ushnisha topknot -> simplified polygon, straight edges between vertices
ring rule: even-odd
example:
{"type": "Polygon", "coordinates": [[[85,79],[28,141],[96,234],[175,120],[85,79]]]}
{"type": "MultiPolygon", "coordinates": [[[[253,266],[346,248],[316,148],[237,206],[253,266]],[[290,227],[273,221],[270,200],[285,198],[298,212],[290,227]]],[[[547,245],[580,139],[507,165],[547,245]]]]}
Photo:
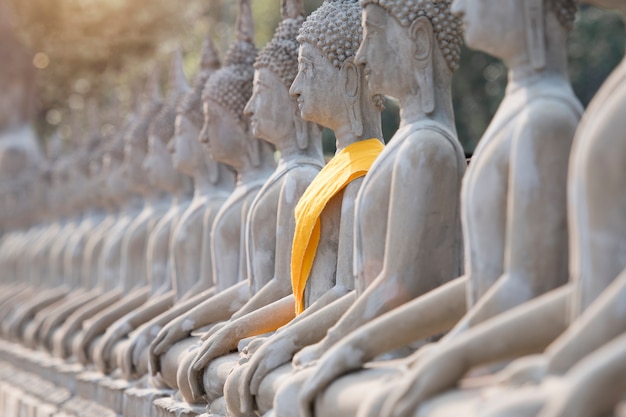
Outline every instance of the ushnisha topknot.
{"type": "Polygon", "coordinates": [[[132,124],[126,133],[125,139],[129,142],[140,146],[144,149],[147,149],[148,130],[152,120],[160,111],[163,104],[160,98],[157,73],[153,71],[148,82],[148,90],[145,98],[146,102],[139,114],[138,118],[132,124]]]}
{"type": "Polygon", "coordinates": [[[208,79],[204,90],[203,97],[214,101],[222,106],[243,122],[244,118],[243,111],[252,93],[254,70],[254,64],[257,54],[257,50],[253,43],[253,24],[250,0],[240,0],[240,7],[237,22],[237,40],[228,52],[225,65],[208,79]]]}
{"type": "Polygon", "coordinates": [[[299,44],[297,40],[300,28],[304,20],[304,8],[302,0],[283,0],[281,6],[282,17],[283,19],[279,24],[272,39],[260,53],[254,65],[256,69],[267,68],[278,76],[287,88],[290,88],[298,72],[298,65],[297,60],[299,44]]]}
{"type": "Polygon", "coordinates": [[[450,8],[453,0],[361,0],[361,5],[364,7],[369,4],[375,4],[383,8],[393,16],[403,27],[408,27],[419,17],[426,17],[431,23],[441,51],[450,70],[454,71],[458,68],[461,46],[463,41],[462,20],[452,14],[450,8]]]}
{"type": "Polygon", "coordinates": [[[169,85],[170,91],[168,99],[152,122],[150,126],[149,134],[158,137],[161,141],[166,142],[170,140],[174,134],[175,128],[176,109],[181,103],[190,89],[183,71],[183,62],[180,50],[176,50],[173,55],[171,64],[169,85]]]}
{"type": "Polygon", "coordinates": [[[184,115],[200,130],[203,124],[204,119],[202,107],[202,93],[206,83],[210,76],[214,74],[220,67],[220,63],[219,58],[211,38],[207,37],[203,47],[200,69],[194,80],[192,88],[185,96],[178,107],[177,113],[184,115]]]}
{"type": "Polygon", "coordinates": [[[357,0],[325,0],[323,4],[310,15],[302,25],[297,39],[299,43],[309,43],[319,48],[336,68],[340,68],[344,62],[355,55],[359,47],[362,38],[361,17],[361,8],[357,0]]]}
{"type": "Polygon", "coordinates": [[[556,16],[558,21],[566,30],[570,31],[573,29],[577,11],[578,9],[577,5],[576,0],[546,0],[546,4],[550,9],[556,16]]]}

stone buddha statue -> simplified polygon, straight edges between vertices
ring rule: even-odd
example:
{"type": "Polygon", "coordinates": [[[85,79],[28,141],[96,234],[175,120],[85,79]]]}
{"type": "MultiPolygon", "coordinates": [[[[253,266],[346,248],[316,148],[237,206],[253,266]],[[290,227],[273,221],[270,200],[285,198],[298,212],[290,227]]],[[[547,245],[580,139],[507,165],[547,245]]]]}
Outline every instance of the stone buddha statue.
{"type": "MultiPolygon", "coordinates": [[[[312,122],[306,122],[300,118],[296,99],[289,96],[289,89],[297,73],[298,31],[304,19],[302,2],[298,1],[283,2],[282,9],[283,19],[270,43],[262,50],[256,62],[253,94],[245,109],[245,113],[251,118],[251,127],[254,135],[274,144],[280,153],[280,160],[276,171],[264,186],[252,206],[248,234],[250,253],[247,261],[253,268],[250,274],[251,299],[219,330],[218,341],[211,337],[199,352],[209,348],[214,357],[226,354],[235,349],[240,338],[259,334],[278,326],[294,317],[295,306],[292,297],[282,299],[291,292],[290,283],[291,246],[296,226],[293,217],[293,212],[300,197],[318,174],[323,165],[318,127],[312,122]],[[277,248],[272,256],[259,254],[259,248],[269,246],[277,248]],[[258,313],[264,317],[246,321],[246,329],[240,325],[244,317],[253,317],[258,313]]],[[[226,372],[213,376],[209,366],[204,381],[211,381],[207,394],[211,400],[221,396],[226,372]]],[[[201,381],[205,366],[189,371],[198,374],[194,378],[179,370],[179,387],[186,386],[193,380],[201,381]]],[[[233,368],[237,362],[237,354],[222,356],[220,369],[233,368]]],[[[327,236],[336,232],[339,237],[339,230],[324,229],[323,245],[332,246],[327,236]]],[[[195,384],[190,389],[203,391],[207,388],[195,384]]],[[[196,353],[192,352],[185,359],[191,364],[196,353]]],[[[341,204],[337,204],[336,218],[340,216],[341,204]]],[[[332,260],[327,260],[327,269],[331,268],[332,260]]],[[[188,392],[187,388],[180,391],[184,394],[188,392]]],[[[195,401],[200,394],[194,393],[195,401]]]]}
{"type": "MultiPolygon", "coordinates": [[[[134,222],[139,229],[146,227],[146,222],[156,220],[152,217],[154,205],[148,203],[146,208],[139,193],[149,195],[152,191],[142,166],[147,148],[147,134],[150,123],[163,107],[159,97],[157,78],[154,74],[148,82],[144,101],[140,114],[125,133],[123,145],[123,159],[119,167],[108,177],[112,188],[118,190],[120,196],[128,192],[132,195],[124,198],[125,205],[114,228],[110,230],[103,245],[99,261],[99,287],[103,289],[101,294],[72,313],[60,328],[54,330],[53,349],[56,355],[64,358],[70,355],[72,339],[81,328],[84,320],[93,316],[122,298],[125,293],[123,285],[133,283],[124,280],[129,269],[121,267],[128,264],[129,252],[126,247],[129,242],[126,236],[130,236],[132,231],[139,230],[132,227],[134,222]]],[[[140,287],[132,295],[145,296],[148,292],[140,287]]],[[[139,264],[139,259],[135,258],[135,264],[139,264]]]]}
{"type": "MultiPolygon", "coordinates": [[[[232,189],[234,178],[230,169],[223,165],[212,161],[204,151],[198,139],[203,117],[202,112],[201,92],[206,80],[219,66],[219,61],[211,41],[208,39],[203,50],[201,66],[192,90],[186,93],[176,110],[175,121],[171,123],[172,137],[168,144],[168,148],[175,167],[179,172],[194,179],[194,191],[192,200],[188,202],[172,224],[169,232],[170,238],[166,245],[167,252],[160,255],[161,259],[155,254],[148,257],[148,265],[154,265],[166,260],[166,279],[161,281],[164,290],[159,297],[152,300],[130,316],[122,319],[108,330],[101,345],[104,356],[114,358],[118,355],[108,352],[117,341],[134,329],[158,316],[158,321],[165,321],[163,313],[169,309],[177,302],[208,288],[207,281],[213,282],[211,276],[200,278],[204,254],[210,253],[210,247],[205,249],[206,240],[204,236],[210,235],[210,227],[204,227],[205,217],[211,222],[232,189]]],[[[123,346],[118,346],[118,350],[129,350],[128,343],[123,346]]],[[[148,372],[146,367],[141,373],[148,372]]]]}
{"type": "MultiPolygon", "coordinates": [[[[115,137],[105,145],[102,161],[101,177],[95,181],[94,186],[98,186],[108,201],[108,212],[107,219],[102,222],[99,227],[92,231],[92,235],[86,244],[83,271],[83,278],[87,279],[84,285],[85,292],[81,294],[75,291],[71,293],[71,297],[65,297],[62,305],[58,305],[51,311],[41,310],[39,318],[35,320],[38,326],[37,337],[38,342],[52,352],[52,342],[51,337],[55,329],[63,324],[67,318],[79,308],[103,293],[105,287],[104,283],[98,281],[98,258],[103,249],[106,238],[115,228],[120,223],[120,219],[128,218],[128,209],[133,213],[135,205],[128,205],[128,199],[133,197],[127,183],[116,180],[123,156],[123,142],[121,137],[115,137]]],[[[123,220],[121,226],[127,224],[123,220]]]]}
{"type": "MultiPolygon", "coordinates": [[[[283,243],[282,234],[292,235],[294,226],[293,211],[300,196],[323,165],[319,127],[298,118],[296,102],[289,97],[288,89],[297,69],[295,35],[302,20],[300,8],[296,7],[294,12],[281,25],[274,39],[261,53],[255,62],[256,69],[252,94],[244,111],[251,119],[251,133],[276,147],[280,153],[278,165],[250,205],[247,221],[246,240],[249,270],[246,277],[229,290],[223,291],[167,326],[153,343],[157,356],[160,349],[169,349],[168,345],[189,333],[189,329],[184,328],[184,321],[193,322],[196,328],[207,325],[256,310],[282,297],[289,292],[288,270],[290,261],[288,248],[281,250],[280,245],[289,244],[289,240],[283,243]],[[230,299],[228,312],[218,308],[230,299]],[[235,303],[242,307],[238,312],[230,309],[235,303]]],[[[209,115],[206,132],[212,154],[214,137],[217,133],[217,127],[211,124],[211,114],[218,111],[212,77],[207,84],[205,110],[209,115]]],[[[192,396],[186,376],[195,352],[190,352],[178,368],[178,387],[187,401],[198,401],[198,397],[192,396]]],[[[231,277],[222,275],[216,268],[214,276],[219,286],[235,284],[231,277]]],[[[249,4],[244,2],[241,16],[246,17],[249,4]]],[[[251,64],[247,70],[252,77],[253,71],[251,64]]],[[[171,350],[185,342],[173,346],[171,350]]]]}
{"type": "Polygon", "coordinates": [[[234,172],[228,165],[213,160],[199,141],[199,137],[204,119],[202,108],[202,93],[206,82],[220,66],[219,60],[212,41],[208,37],[203,48],[200,70],[196,77],[192,91],[188,94],[179,107],[175,125],[175,133],[168,146],[176,169],[194,178],[195,187],[193,200],[172,232],[172,238],[170,242],[171,256],[178,259],[170,267],[171,293],[169,298],[162,301],[168,305],[168,310],[146,322],[131,335],[129,341],[120,353],[118,362],[126,378],[147,374],[148,355],[147,344],[163,326],[189,308],[185,303],[196,304],[196,299],[210,296],[214,291],[211,255],[211,227],[218,213],[233,190],[234,180],[234,172]],[[196,245],[185,244],[185,234],[190,234],[196,236],[196,245]]]}
{"type": "MultiPolygon", "coordinates": [[[[568,286],[552,292],[543,303],[527,303],[516,312],[484,328],[491,337],[505,335],[506,346],[525,338],[530,346],[521,354],[542,353],[514,361],[493,379],[500,384],[481,387],[481,398],[475,395],[464,404],[469,410],[482,409],[487,416],[554,416],[579,415],[594,416],[618,414],[616,409],[626,389],[622,376],[624,371],[625,333],[623,308],[626,286],[622,248],[626,233],[620,221],[625,210],[622,175],[613,169],[625,158],[620,138],[624,123],[621,115],[626,104],[624,84],[626,65],[623,61],[606,81],[588,107],[577,130],[573,146],[568,177],[568,206],[570,245],[570,282],[568,286]],[[540,319],[542,331],[535,329],[540,319]],[[508,333],[502,333],[502,327],[507,327],[508,333]]],[[[622,2],[588,1],[593,5],[617,9],[626,15],[626,7],[622,2]]],[[[488,354],[496,358],[503,353],[493,349],[488,354]]]]}
{"type": "MultiPolygon", "coordinates": [[[[147,273],[148,263],[148,241],[171,207],[171,195],[167,186],[160,188],[161,182],[151,178],[155,170],[166,171],[169,164],[172,176],[179,175],[173,169],[170,155],[166,153],[166,158],[160,159],[163,165],[156,167],[152,165],[154,152],[145,154],[141,170],[137,170],[136,174],[145,173],[148,185],[153,191],[146,195],[146,207],[131,224],[122,244],[122,252],[127,255],[122,257],[122,288],[129,293],[117,302],[90,318],[89,328],[84,330],[82,337],[75,347],[75,353],[81,361],[89,361],[90,348],[95,338],[101,335],[114,323],[133,311],[139,324],[143,321],[143,317],[151,315],[150,311],[154,305],[153,301],[144,306],[150,297],[159,295],[157,291],[165,292],[167,288],[161,288],[164,284],[168,286],[170,281],[148,282],[152,275],[147,273]],[[144,264],[140,269],[138,263],[144,264]]],[[[147,143],[150,150],[154,151],[154,144],[164,146],[174,134],[174,124],[177,108],[189,89],[182,71],[182,57],[176,51],[172,57],[169,86],[170,90],[169,96],[157,115],[150,122],[147,134],[147,143]]],[[[140,148],[141,143],[131,138],[131,155],[140,148]]],[[[127,323],[133,325],[126,320],[126,325],[118,323],[111,330],[126,328],[127,323]]],[[[185,187],[184,179],[180,177],[181,187],[185,187]]],[[[166,235],[165,242],[170,241],[166,235]]],[[[99,349],[99,354],[104,352],[99,349]]]]}
{"type": "MultiPolygon", "coordinates": [[[[565,45],[567,32],[571,27],[575,11],[573,2],[532,2],[482,9],[475,3],[458,1],[451,8],[465,21],[467,45],[485,50],[503,59],[510,69],[509,83],[504,100],[476,150],[474,159],[464,180],[461,196],[466,268],[464,276],[428,293],[357,330],[326,353],[301,391],[301,411],[308,413],[316,397],[318,410],[335,406],[338,413],[384,414],[398,416],[413,413],[423,398],[453,386],[467,369],[462,361],[464,349],[473,349],[466,343],[475,326],[562,285],[567,280],[566,183],[568,156],[581,108],[571,89],[567,77],[565,45]],[[399,367],[383,371],[362,372],[339,379],[321,396],[316,395],[341,374],[360,367],[381,353],[452,328],[457,326],[433,347],[420,349],[405,362],[410,367],[406,377],[398,380],[399,367]],[[353,386],[379,387],[381,383],[388,386],[366,404],[357,404],[356,398],[346,395],[338,402],[335,395],[353,386]],[[500,19],[507,28],[506,37],[479,19],[500,19]],[[395,323],[412,323],[399,333],[395,323]],[[396,383],[389,383],[389,378],[397,378],[396,383]],[[527,175],[532,166],[532,179],[527,175]]],[[[366,5],[365,22],[367,26],[369,13],[366,5]]]]}

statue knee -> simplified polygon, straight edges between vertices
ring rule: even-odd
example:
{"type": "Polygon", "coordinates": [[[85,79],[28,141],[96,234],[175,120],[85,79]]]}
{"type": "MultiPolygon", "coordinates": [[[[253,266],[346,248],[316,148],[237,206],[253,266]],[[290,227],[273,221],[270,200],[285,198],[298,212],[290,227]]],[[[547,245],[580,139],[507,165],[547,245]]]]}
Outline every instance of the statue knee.
{"type": "Polygon", "coordinates": [[[195,357],[196,351],[193,350],[181,355],[181,359],[178,367],[177,374],[177,385],[181,395],[187,403],[200,403],[204,401],[202,397],[198,397],[194,396],[191,388],[189,382],[189,370],[195,357]]]}
{"type": "Polygon", "coordinates": [[[235,367],[227,378],[223,389],[224,395],[225,407],[228,412],[228,415],[238,416],[242,414],[241,409],[241,403],[239,387],[241,382],[241,379],[248,365],[244,364],[235,367]]]}
{"type": "Polygon", "coordinates": [[[232,371],[238,363],[239,357],[239,353],[233,353],[218,358],[214,360],[208,365],[203,374],[203,383],[207,398],[211,401],[213,401],[224,395],[224,387],[227,379],[232,371]]]}
{"type": "Polygon", "coordinates": [[[276,417],[299,417],[299,407],[298,398],[302,386],[309,376],[314,372],[315,368],[313,367],[292,373],[280,386],[276,391],[273,401],[273,408],[276,417]]]}

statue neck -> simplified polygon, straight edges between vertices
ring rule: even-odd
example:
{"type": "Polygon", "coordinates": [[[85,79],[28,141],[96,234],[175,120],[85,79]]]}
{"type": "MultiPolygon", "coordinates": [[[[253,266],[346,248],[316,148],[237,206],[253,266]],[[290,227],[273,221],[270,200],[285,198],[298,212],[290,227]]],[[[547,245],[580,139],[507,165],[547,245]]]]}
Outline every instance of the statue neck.
{"type": "Polygon", "coordinates": [[[300,149],[295,139],[296,135],[295,129],[283,138],[279,138],[275,143],[277,144],[277,150],[280,154],[280,158],[278,164],[282,166],[305,159],[320,161],[322,156],[321,146],[317,145],[321,142],[320,138],[309,136],[309,141],[306,149],[300,149]]]}
{"type": "Polygon", "coordinates": [[[275,167],[274,162],[269,160],[270,156],[273,160],[273,155],[268,155],[268,152],[262,151],[261,154],[261,164],[255,165],[252,163],[247,155],[241,160],[241,164],[236,168],[237,174],[236,184],[237,186],[265,179],[274,171],[275,167]]]}
{"type": "Polygon", "coordinates": [[[400,128],[412,124],[425,120],[433,120],[442,124],[450,128],[455,132],[454,114],[452,100],[450,79],[443,82],[434,82],[435,107],[433,112],[428,114],[424,111],[418,87],[418,93],[416,94],[410,92],[398,98],[400,105],[400,128]]]}
{"type": "Polygon", "coordinates": [[[526,48],[511,56],[503,61],[509,69],[508,82],[506,93],[507,95],[533,84],[538,81],[548,79],[568,80],[567,65],[567,31],[561,27],[557,20],[552,14],[548,14],[546,20],[545,55],[545,67],[540,69],[534,68],[530,59],[530,56],[526,48]]]}

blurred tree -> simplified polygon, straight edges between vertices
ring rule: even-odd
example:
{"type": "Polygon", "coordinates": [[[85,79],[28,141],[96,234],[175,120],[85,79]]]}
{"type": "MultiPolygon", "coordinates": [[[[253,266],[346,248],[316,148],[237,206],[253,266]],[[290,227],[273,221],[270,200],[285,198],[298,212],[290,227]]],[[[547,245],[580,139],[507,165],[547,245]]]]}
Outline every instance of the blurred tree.
{"type": "MultiPolygon", "coordinates": [[[[40,70],[37,85],[38,109],[37,126],[41,137],[48,137],[64,123],[70,110],[81,111],[88,100],[94,97],[117,110],[111,114],[128,112],[134,94],[130,86],[155,68],[174,47],[180,44],[185,52],[187,74],[191,77],[197,68],[201,42],[208,32],[223,53],[232,40],[238,2],[231,0],[55,0],[5,0],[12,4],[17,18],[18,35],[33,51],[33,64],[40,70]]],[[[583,103],[587,104],[607,75],[624,56],[624,24],[617,14],[583,6],[570,43],[570,71],[574,88],[583,103]]],[[[506,85],[506,69],[501,62],[481,53],[463,49],[460,69],[455,76],[453,95],[459,136],[467,153],[471,154],[500,101],[506,85]]],[[[270,39],[280,19],[279,0],[253,0],[257,45],[262,46],[270,39]]],[[[383,129],[386,140],[392,136],[398,124],[397,104],[389,100],[383,116],[383,129]]],[[[334,149],[333,132],[325,132],[324,137],[327,152],[334,149]]],[[[323,0],[305,0],[307,14],[319,6],[323,0]]],[[[106,119],[114,118],[103,110],[106,119]]]]}

